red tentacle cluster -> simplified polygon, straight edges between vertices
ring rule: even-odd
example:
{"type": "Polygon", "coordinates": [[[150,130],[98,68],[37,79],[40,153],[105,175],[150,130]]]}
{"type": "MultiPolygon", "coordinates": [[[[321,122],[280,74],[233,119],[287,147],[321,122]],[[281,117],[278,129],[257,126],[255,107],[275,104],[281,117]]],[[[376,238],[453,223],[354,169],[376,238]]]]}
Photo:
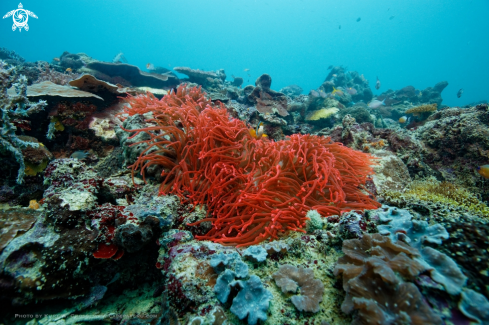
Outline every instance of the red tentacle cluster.
{"type": "Polygon", "coordinates": [[[377,209],[380,205],[361,188],[372,172],[373,156],[345,147],[339,143],[331,143],[330,138],[296,134],[285,140],[275,142],[253,139],[244,122],[230,117],[224,106],[214,107],[199,89],[180,87],[177,92],[157,100],[151,95],[127,98],[130,105],[124,113],[131,115],[152,112],[154,117],[147,121],[155,125],[143,129],[126,131],[135,133],[133,137],[142,132],[149,134],[150,140],[142,141],[149,146],[132,166],[133,171],[140,171],[144,178],[147,167],[156,164],[162,166],[164,179],[160,188],[160,194],[174,193],[187,202],[206,205],[209,212],[208,217],[191,225],[210,221],[214,227],[205,235],[196,238],[232,245],[244,246],[258,243],[268,239],[275,239],[291,230],[303,232],[307,211],[314,209],[327,216],[355,209],[377,209]]]}

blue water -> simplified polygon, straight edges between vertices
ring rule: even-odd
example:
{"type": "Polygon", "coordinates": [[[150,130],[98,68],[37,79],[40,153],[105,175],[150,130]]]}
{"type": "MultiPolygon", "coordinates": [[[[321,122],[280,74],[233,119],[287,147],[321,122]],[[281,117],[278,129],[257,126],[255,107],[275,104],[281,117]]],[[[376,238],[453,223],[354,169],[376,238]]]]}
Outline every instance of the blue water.
{"type": "MultiPolygon", "coordinates": [[[[33,1],[22,1],[24,8],[34,12],[39,18],[29,18],[30,31],[12,32],[12,17],[0,20],[0,46],[15,50],[29,61],[43,60],[50,61],[66,50],[73,53],[84,52],[99,60],[111,61],[116,54],[122,51],[129,62],[143,68],[148,63],[169,68],[183,66],[208,70],[225,69],[228,76],[243,76],[250,85],[262,73],[269,73],[273,78],[272,88],[276,90],[290,84],[298,84],[307,92],[320,86],[327,74],[329,65],[343,65],[364,74],[373,89],[377,75],[383,84],[377,94],[388,89],[399,89],[410,84],[421,90],[445,79],[450,83],[442,94],[445,105],[456,106],[489,99],[489,0],[348,0],[340,1],[318,0],[207,0],[147,1],[111,0],[33,1]],[[464,87],[464,95],[459,100],[455,94],[464,87]]],[[[0,5],[0,16],[18,7],[18,0],[1,0],[0,5]]]]}

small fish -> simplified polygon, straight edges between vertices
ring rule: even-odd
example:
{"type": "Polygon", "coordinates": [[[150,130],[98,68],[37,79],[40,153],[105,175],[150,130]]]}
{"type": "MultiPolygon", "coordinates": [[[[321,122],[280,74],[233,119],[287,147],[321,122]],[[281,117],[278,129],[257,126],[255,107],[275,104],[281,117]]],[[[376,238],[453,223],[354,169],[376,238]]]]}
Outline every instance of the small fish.
{"type": "Polygon", "coordinates": [[[464,91],[462,88],[457,92],[457,96],[459,99],[462,95],[464,91]]]}
{"type": "Polygon", "coordinates": [[[128,63],[128,62],[123,53],[121,52],[120,52],[114,57],[112,62],[115,63],[128,63]]]}
{"type": "Polygon", "coordinates": [[[263,122],[261,122],[257,125],[256,129],[249,129],[249,131],[252,136],[253,137],[257,139],[265,138],[269,136],[264,133],[264,126],[263,122]]]}
{"type": "Polygon", "coordinates": [[[341,25],[339,25],[339,29],[341,29],[341,25]]]}
{"type": "Polygon", "coordinates": [[[54,61],[60,62],[60,59],[58,58],[53,58],[54,61]]]}
{"type": "Polygon", "coordinates": [[[391,20],[392,20],[396,17],[394,16],[392,16],[388,19],[391,20]]]}
{"type": "Polygon", "coordinates": [[[358,17],[356,21],[356,22],[360,22],[361,21],[361,17],[358,17]]]}
{"type": "Polygon", "coordinates": [[[245,68],[244,71],[245,72],[249,71],[250,69],[249,68],[245,68]]]}
{"type": "Polygon", "coordinates": [[[81,150],[73,152],[70,158],[81,160],[85,159],[89,154],[88,151],[82,151],[81,150]]]}
{"type": "Polygon", "coordinates": [[[40,208],[40,206],[38,202],[36,201],[38,200],[32,199],[34,200],[30,200],[29,204],[29,208],[32,209],[36,210],[40,208]]]}
{"type": "Polygon", "coordinates": [[[337,74],[333,74],[332,77],[335,78],[337,77],[337,74]]]}
{"type": "Polygon", "coordinates": [[[407,122],[407,120],[408,120],[406,116],[402,116],[402,117],[398,119],[399,123],[403,124],[407,122]]]}
{"type": "Polygon", "coordinates": [[[347,88],[347,92],[351,95],[355,95],[357,94],[357,90],[355,88],[349,87],[351,88],[347,88]]]}
{"type": "Polygon", "coordinates": [[[326,98],[327,96],[327,94],[322,90],[319,91],[319,96],[322,98],[326,98]]]}
{"type": "Polygon", "coordinates": [[[154,65],[151,63],[147,63],[146,67],[148,71],[149,69],[150,71],[155,69],[154,65]]]}
{"type": "Polygon", "coordinates": [[[477,169],[478,173],[486,179],[489,179],[489,165],[482,165],[484,166],[477,167],[477,169]]]}
{"type": "Polygon", "coordinates": [[[335,94],[339,96],[343,96],[344,94],[341,90],[337,89],[334,87],[333,88],[333,93],[332,91],[331,95],[335,95],[335,94]]]}
{"type": "Polygon", "coordinates": [[[326,69],[331,70],[333,67],[333,65],[331,65],[326,69]]]}
{"type": "Polygon", "coordinates": [[[375,100],[371,101],[368,105],[368,107],[374,109],[378,108],[383,105],[385,106],[385,98],[383,101],[375,100]]]}
{"type": "Polygon", "coordinates": [[[310,93],[311,96],[315,98],[319,97],[319,93],[315,90],[311,90],[310,93]]]}
{"type": "Polygon", "coordinates": [[[68,68],[64,71],[69,72],[71,73],[73,71],[72,68],[68,68]]]}
{"type": "Polygon", "coordinates": [[[377,90],[381,87],[381,84],[379,79],[377,76],[377,79],[375,87],[377,90]]]}

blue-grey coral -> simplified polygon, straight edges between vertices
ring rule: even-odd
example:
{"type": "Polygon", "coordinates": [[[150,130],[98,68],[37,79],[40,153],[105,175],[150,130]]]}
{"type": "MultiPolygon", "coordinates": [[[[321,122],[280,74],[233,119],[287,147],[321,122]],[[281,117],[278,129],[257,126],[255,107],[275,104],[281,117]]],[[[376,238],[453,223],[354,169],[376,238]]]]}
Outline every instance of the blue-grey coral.
{"type": "Polygon", "coordinates": [[[230,311],[234,313],[239,319],[244,320],[248,315],[248,324],[253,325],[257,324],[258,320],[265,321],[267,318],[267,311],[269,307],[269,303],[273,296],[270,291],[264,288],[263,284],[258,276],[253,275],[246,281],[239,280],[237,283],[241,288],[238,294],[234,299],[230,311]]]}
{"type": "Polygon", "coordinates": [[[265,289],[259,277],[255,275],[251,275],[248,280],[236,280],[236,278],[244,278],[248,277],[248,267],[241,259],[238,253],[234,252],[228,254],[221,253],[213,255],[210,262],[211,267],[220,274],[216,281],[214,288],[217,298],[224,304],[228,301],[232,288],[237,288],[239,291],[236,297],[233,298],[233,302],[230,311],[241,319],[245,319],[248,315],[248,324],[253,325],[257,324],[258,320],[266,321],[267,317],[267,311],[269,307],[269,301],[274,297],[269,290],[265,289]]]}
{"type": "Polygon", "coordinates": [[[17,128],[15,125],[16,120],[25,118],[32,114],[40,111],[46,106],[46,102],[41,100],[37,103],[30,102],[27,97],[27,78],[22,75],[18,77],[13,75],[13,68],[6,68],[6,64],[0,60],[0,108],[2,111],[2,117],[0,120],[0,150],[9,152],[13,155],[20,166],[18,172],[17,183],[22,183],[25,173],[25,167],[24,158],[21,150],[28,147],[39,148],[39,143],[21,140],[16,133],[17,128]],[[10,95],[6,92],[13,85],[16,95],[10,95]]]}
{"type": "Polygon", "coordinates": [[[259,246],[251,246],[245,250],[243,254],[243,256],[248,257],[257,262],[261,262],[265,261],[267,256],[267,252],[263,247],[259,246]]]}
{"type": "Polygon", "coordinates": [[[476,321],[476,324],[489,324],[489,301],[482,295],[470,289],[464,289],[461,295],[461,299],[458,305],[461,312],[466,316],[476,321]]]}
{"type": "Polygon", "coordinates": [[[441,244],[443,239],[444,240],[448,239],[449,235],[445,228],[439,224],[429,226],[426,221],[422,221],[412,220],[412,215],[406,210],[398,209],[394,207],[384,207],[374,212],[382,222],[389,222],[385,225],[379,225],[377,228],[382,235],[389,235],[392,240],[401,240],[408,243],[413,247],[420,248],[423,243],[441,244]]]}

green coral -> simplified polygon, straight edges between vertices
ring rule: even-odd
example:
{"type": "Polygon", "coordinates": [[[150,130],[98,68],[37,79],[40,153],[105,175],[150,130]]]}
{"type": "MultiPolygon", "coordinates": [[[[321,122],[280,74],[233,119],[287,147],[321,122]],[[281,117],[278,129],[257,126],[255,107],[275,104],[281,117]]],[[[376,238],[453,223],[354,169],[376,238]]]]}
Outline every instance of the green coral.
{"type": "Polygon", "coordinates": [[[424,203],[432,204],[446,208],[450,210],[466,211],[479,216],[489,217],[489,207],[483,202],[478,199],[478,197],[466,189],[448,182],[441,182],[432,177],[421,180],[415,180],[403,191],[386,191],[381,194],[389,203],[400,205],[411,203],[415,204],[424,203]]]}

